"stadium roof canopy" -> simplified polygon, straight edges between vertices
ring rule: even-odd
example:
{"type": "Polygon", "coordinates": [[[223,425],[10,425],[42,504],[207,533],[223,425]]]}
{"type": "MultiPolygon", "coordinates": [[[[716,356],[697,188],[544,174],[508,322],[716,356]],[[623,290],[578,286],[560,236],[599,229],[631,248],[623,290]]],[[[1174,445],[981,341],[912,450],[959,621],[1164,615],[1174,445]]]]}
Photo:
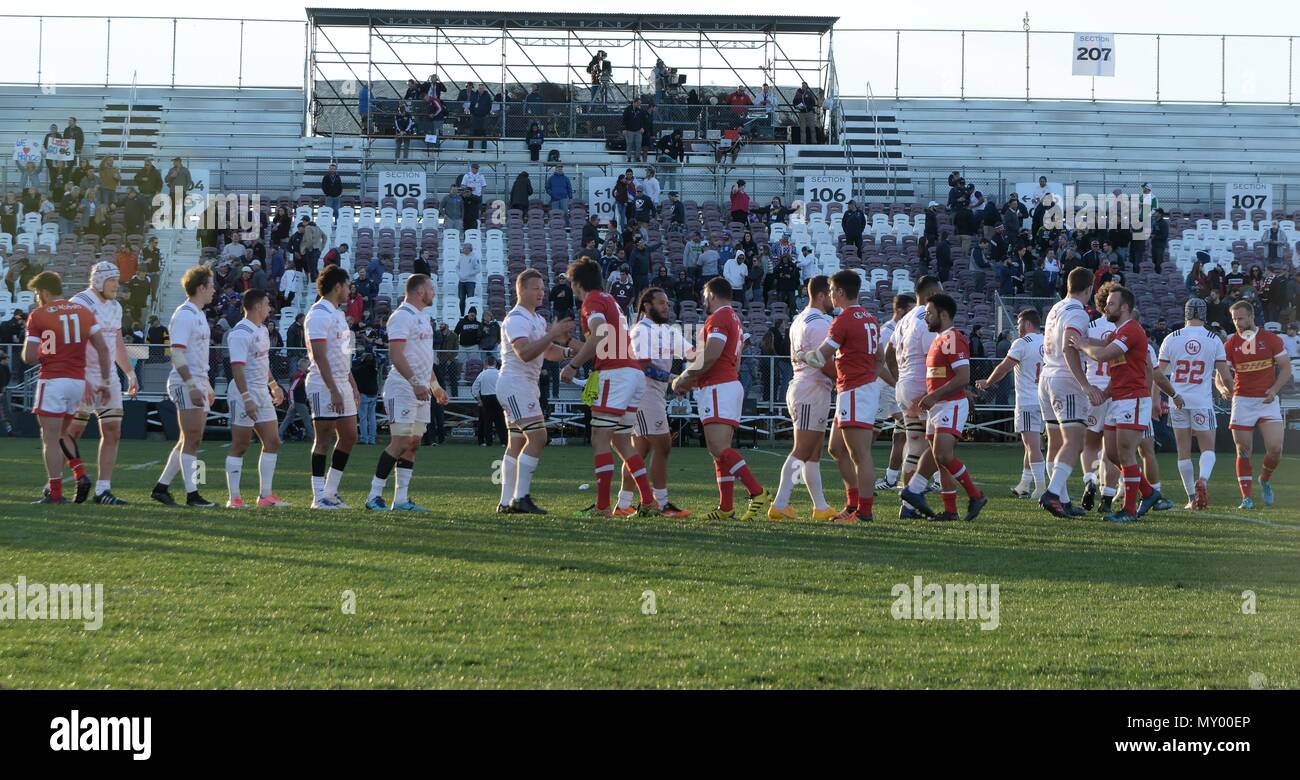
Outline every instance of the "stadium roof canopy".
{"type": "Polygon", "coordinates": [[[359,26],[540,30],[549,29],[607,31],[672,32],[698,31],[709,32],[804,34],[825,34],[831,31],[839,17],[766,15],[684,14],[631,14],[473,11],[330,8],[307,7],[306,14],[309,22],[316,26],[342,27],[359,26]]]}

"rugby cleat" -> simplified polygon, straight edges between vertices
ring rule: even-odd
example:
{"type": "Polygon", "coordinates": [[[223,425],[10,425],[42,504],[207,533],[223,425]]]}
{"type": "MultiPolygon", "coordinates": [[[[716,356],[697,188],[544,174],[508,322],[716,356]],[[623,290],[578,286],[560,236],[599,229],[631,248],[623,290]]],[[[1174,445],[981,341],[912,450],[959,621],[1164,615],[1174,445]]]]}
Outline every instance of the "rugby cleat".
{"type": "Polygon", "coordinates": [[[229,509],[243,509],[247,507],[242,498],[237,496],[228,500],[225,506],[229,509]]]}
{"type": "Polygon", "coordinates": [[[167,486],[157,485],[150,494],[151,499],[168,506],[175,506],[178,505],[167,486]]]}
{"type": "Polygon", "coordinates": [[[291,506],[288,502],[284,501],[274,494],[258,497],[256,504],[259,507],[278,507],[291,506]]]}
{"type": "Polygon", "coordinates": [[[615,507],[612,513],[612,517],[621,517],[619,518],[633,517],[637,515],[637,510],[629,505],[626,507],[615,507]]]}
{"type": "Polygon", "coordinates": [[[750,497],[748,505],[746,509],[740,518],[743,521],[752,521],[760,517],[770,505],[773,499],[772,494],[765,489],[758,494],[750,497]]]}
{"type": "Polygon", "coordinates": [[[1160,496],[1159,498],[1152,507],[1152,511],[1167,511],[1173,509],[1174,505],[1171,499],[1160,496]]]}
{"type": "Polygon", "coordinates": [[[1196,499],[1190,499],[1184,507],[1185,510],[1197,510],[1200,508],[1196,499]]]}
{"type": "Polygon", "coordinates": [[[609,508],[602,509],[593,504],[572,514],[573,519],[606,519],[613,516],[612,512],[609,508]]]}
{"type": "Polygon", "coordinates": [[[942,512],[927,519],[937,522],[951,522],[959,520],[959,516],[953,512],[942,512]]]}
{"type": "Polygon", "coordinates": [[[1063,506],[1066,512],[1068,517],[1083,517],[1088,515],[1089,513],[1081,508],[1075,507],[1070,502],[1066,502],[1063,506]]]}
{"type": "Polygon", "coordinates": [[[534,503],[530,495],[526,495],[520,498],[512,500],[508,508],[510,513],[523,514],[533,514],[544,515],[549,512],[534,503]]]}
{"type": "Polygon", "coordinates": [[[426,513],[431,511],[409,500],[403,502],[393,504],[389,511],[397,512],[426,513]]]}
{"type": "Polygon", "coordinates": [[[1139,519],[1138,515],[1128,513],[1128,512],[1122,510],[1118,512],[1106,515],[1103,519],[1108,522],[1123,523],[1133,522],[1139,519]]]}
{"type": "Polygon", "coordinates": [[[495,511],[498,514],[511,514],[514,512],[509,505],[503,504],[498,504],[495,511]]]}
{"type": "Polygon", "coordinates": [[[1150,495],[1139,500],[1136,516],[1141,517],[1154,508],[1163,498],[1159,491],[1153,491],[1150,495]]]}
{"type": "Polygon", "coordinates": [[[638,505],[635,511],[635,516],[645,518],[653,518],[662,516],[661,510],[653,503],[645,503],[638,505]]]}
{"type": "Polygon", "coordinates": [[[1040,499],[1040,506],[1054,516],[1060,518],[1068,518],[1072,516],[1066,508],[1066,505],[1061,502],[1059,496],[1047,490],[1040,499]]]}
{"type": "Polygon", "coordinates": [[[798,513],[790,507],[779,508],[774,506],[770,506],[767,512],[767,518],[774,521],[791,520],[795,520],[799,519],[798,513]]]}
{"type": "Polygon", "coordinates": [[[31,503],[36,504],[65,504],[69,503],[66,497],[61,496],[57,499],[52,498],[47,487],[43,492],[42,498],[31,503]]]}
{"type": "Polygon", "coordinates": [[[1265,506],[1270,507],[1274,505],[1274,492],[1271,484],[1271,480],[1263,480],[1261,479],[1259,483],[1261,490],[1261,495],[1265,506]]]}
{"type": "Polygon", "coordinates": [[[832,521],[841,524],[854,524],[862,522],[874,522],[873,514],[864,514],[859,510],[856,509],[850,512],[838,515],[832,521]]]}
{"type": "Polygon", "coordinates": [[[1109,496],[1103,495],[1101,500],[1097,507],[1097,511],[1103,515],[1112,513],[1113,510],[1114,496],[1109,496]]]}
{"type": "Polygon", "coordinates": [[[1252,510],[1256,508],[1252,497],[1244,497],[1238,508],[1245,510],[1252,510]]]}
{"type": "Polygon", "coordinates": [[[1031,497],[1031,492],[1027,489],[1022,490],[1019,485],[1010,488],[1010,496],[1017,499],[1027,499],[1031,497]]]}
{"type": "Polygon", "coordinates": [[[334,497],[328,496],[321,496],[312,501],[311,509],[335,510],[344,509],[345,507],[341,501],[334,497]]]}
{"type": "Polygon", "coordinates": [[[920,515],[908,505],[904,503],[900,506],[899,519],[920,519],[922,515],[920,515]]]}
{"type": "Polygon", "coordinates": [[[1081,501],[1081,505],[1083,509],[1090,512],[1095,508],[1098,494],[1098,486],[1096,481],[1091,480],[1087,480],[1084,492],[1081,501]]]}
{"type": "Polygon", "coordinates": [[[76,490],[74,499],[74,503],[79,504],[84,503],[90,495],[93,483],[88,476],[83,475],[82,477],[76,480],[76,490]]]}
{"type": "Polygon", "coordinates": [[[934,517],[935,513],[928,505],[923,494],[918,494],[906,488],[900,491],[900,499],[905,503],[909,505],[921,516],[930,519],[934,517]]]}
{"type": "Polygon", "coordinates": [[[816,521],[825,521],[832,520],[837,514],[835,510],[829,506],[824,509],[814,509],[811,515],[811,520],[816,521]]]}
{"type": "Polygon", "coordinates": [[[1203,510],[1208,508],[1208,485],[1205,478],[1197,479],[1195,486],[1195,509],[1203,510]]]}
{"type": "Polygon", "coordinates": [[[719,508],[715,508],[702,516],[702,519],[706,521],[733,521],[737,519],[734,512],[725,511],[719,508]]]}
{"type": "Polygon", "coordinates": [[[978,498],[969,498],[967,512],[963,519],[966,521],[974,521],[978,516],[983,508],[990,502],[986,495],[981,494],[978,498]]]}
{"type": "Polygon", "coordinates": [[[376,497],[369,498],[364,505],[364,508],[369,511],[387,511],[388,507],[385,499],[381,496],[374,496],[376,497]]]}
{"type": "Polygon", "coordinates": [[[892,491],[898,489],[898,484],[897,480],[891,482],[884,478],[880,478],[875,484],[874,489],[878,491],[892,491]]]}
{"type": "Polygon", "coordinates": [[[661,514],[665,517],[676,519],[683,519],[688,518],[692,515],[689,511],[677,507],[669,501],[661,506],[661,514]]]}
{"type": "Polygon", "coordinates": [[[112,494],[110,490],[105,492],[95,495],[92,501],[97,504],[106,505],[126,505],[129,503],[112,494]]]}
{"type": "Polygon", "coordinates": [[[187,494],[186,503],[186,507],[207,509],[210,508],[217,508],[216,504],[205,499],[196,490],[187,494]]]}

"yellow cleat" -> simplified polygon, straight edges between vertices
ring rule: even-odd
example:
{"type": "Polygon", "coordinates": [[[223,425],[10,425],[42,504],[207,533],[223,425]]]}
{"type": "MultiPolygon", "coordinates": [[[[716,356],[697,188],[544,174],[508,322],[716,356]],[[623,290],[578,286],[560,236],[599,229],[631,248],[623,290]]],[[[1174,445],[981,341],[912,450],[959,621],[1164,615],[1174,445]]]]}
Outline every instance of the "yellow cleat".
{"type": "Polygon", "coordinates": [[[791,520],[799,520],[797,512],[787,506],[786,508],[778,508],[772,505],[767,512],[767,518],[774,521],[791,520]]]}
{"type": "Polygon", "coordinates": [[[836,510],[828,506],[826,509],[820,510],[814,510],[810,518],[815,521],[828,521],[834,519],[837,515],[836,510]]]}
{"type": "Polygon", "coordinates": [[[734,512],[726,512],[720,509],[715,509],[703,515],[701,519],[708,521],[732,521],[736,520],[734,512]]]}
{"type": "Polygon", "coordinates": [[[745,522],[756,520],[770,505],[773,499],[772,494],[765,489],[762,492],[750,498],[748,506],[740,519],[745,522]]]}

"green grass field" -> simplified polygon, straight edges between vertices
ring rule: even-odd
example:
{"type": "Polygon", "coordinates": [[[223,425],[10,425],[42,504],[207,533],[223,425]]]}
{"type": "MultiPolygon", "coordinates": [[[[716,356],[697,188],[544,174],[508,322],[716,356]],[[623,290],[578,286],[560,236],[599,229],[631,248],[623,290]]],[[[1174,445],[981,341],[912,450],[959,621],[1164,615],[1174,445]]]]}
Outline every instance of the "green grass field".
{"type": "MultiPolygon", "coordinates": [[[[1209,513],[1166,512],[1129,526],[1054,519],[1026,502],[1002,497],[1019,473],[1019,452],[1008,446],[963,446],[959,453],[995,500],[975,524],[939,524],[896,520],[897,498],[879,496],[873,525],[843,527],[811,522],[706,525],[692,520],[574,521],[565,516],[590,502],[590,451],[579,447],[549,449],[532,492],[553,514],[540,519],[495,516],[491,468],[500,451],[459,444],[421,450],[412,494],[434,511],[424,516],[308,511],[307,448],[289,444],[281,455],[276,491],[296,506],[282,511],[169,510],[147,500],[168,443],[126,442],[113,488],[131,507],[30,507],[43,482],[36,441],[0,440],[0,582],[104,583],[106,617],[97,632],[70,621],[0,621],[0,687],[102,688],[557,687],[789,687],[1222,688],[1269,687],[1300,687],[1300,470],[1289,456],[1277,475],[1278,508],[1238,513],[1231,459],[1220,456],[1209,513]],[[920,575],[928,583],[996,583],[1000,590],[999,627],[984,632],[975,621],[893,619],[891,589],[920,575]],[[658,614],[642,614],[642,593],[654,591],[658,614]],[[1257,594],[1257,614],[1242,614],[1245,590],[1257,594]],[[343,591],[355,593],[355,614],[343,613],[343,591]]],[[[698,512],[715,498],[710,461],[702,449],[674,452],[670,485],[674,502],[698,512]]],[[[344,500],[361,505],[379,448],[358,447],[344,482],[344,500]]],[[[209,468],[206,497],[224,502],[223,442],[210,442],[201,453],[209,468]]],[[[784,452],[744,451],[756,472],[773,490],[784,452]]],[[[1172,456],[1163,456],[1166,495],[1184,502],[1172,456]]],[[[245,495],[255,494],[254,453],[246,460],[245,495]]],[[[809,500],[800,487],[793,506],[806,514],[809,500]]]]}

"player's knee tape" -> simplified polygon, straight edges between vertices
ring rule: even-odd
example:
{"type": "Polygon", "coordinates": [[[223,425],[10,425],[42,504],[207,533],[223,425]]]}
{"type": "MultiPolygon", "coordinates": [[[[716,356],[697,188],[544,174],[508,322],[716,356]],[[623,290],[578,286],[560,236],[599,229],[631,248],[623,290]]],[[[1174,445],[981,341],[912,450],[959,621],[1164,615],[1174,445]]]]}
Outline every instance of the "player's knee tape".
{"type": "Polygon", "coordinates": [[[532,431],[547,428],[544,419],[536,419],[530,422],[517,423],[509,430],[522,434],[526,434],[532,431]]]}
{"type": "Polygon", "coordinates": [[[106,421],[116,419],[121,419],[124,415],[124,409],[119,408],[105,410],[101,413],[98,413],[98,418],[102,421],[106,421]]]}
{"type": "Polygon", "coordinates": [[[423,434],[421,427],[425,424],[419,423],[390,423],[390,432],[393,437],[410,437],[419,436],[423,434]]]}
{"type": "Polygon", "coordinates": [[[636,425],[637,419],[637,415],[636,411],[627,411],[620,419],[617,432],[622,433],[633,429],[636,425]]]}
{"type": "Polygon", "coordinates": [[[602,412],[593,412],[590,426],[594,429],[617,429],[621,423],[621,417],[614,417],[602,412]]]}

